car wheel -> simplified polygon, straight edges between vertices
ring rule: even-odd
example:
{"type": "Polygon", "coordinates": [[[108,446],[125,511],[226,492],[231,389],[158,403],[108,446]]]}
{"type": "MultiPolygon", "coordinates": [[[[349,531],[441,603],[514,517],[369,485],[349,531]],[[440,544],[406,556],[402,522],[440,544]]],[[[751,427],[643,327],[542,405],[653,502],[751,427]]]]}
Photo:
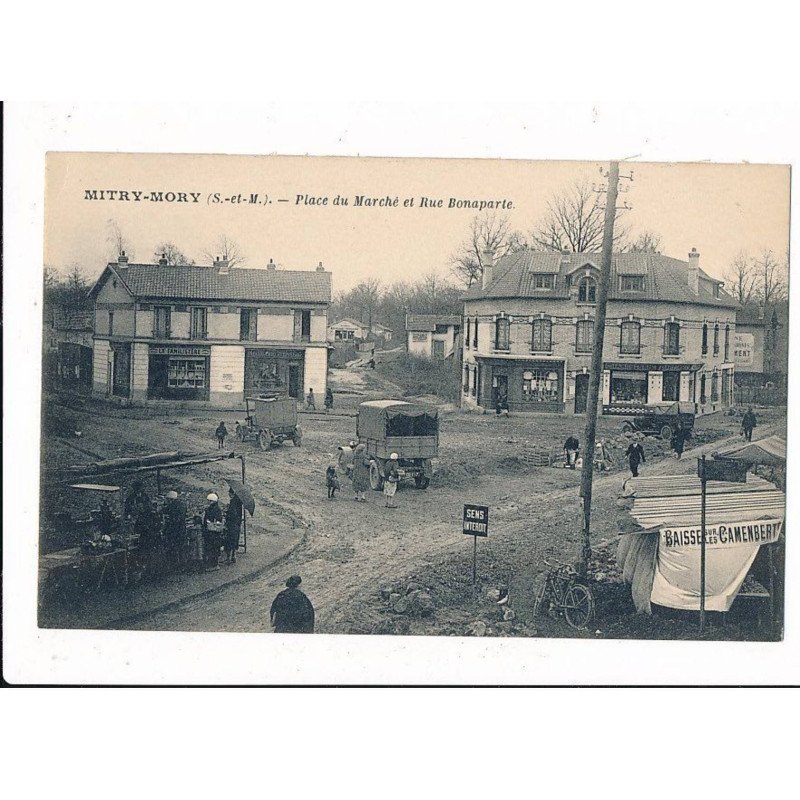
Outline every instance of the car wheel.
{"type": "Polygon", "coordinates": [[[673,434],[671,426],[665,424],[661,429],[661,438],[665,441],[671,441],[673,434]]]}

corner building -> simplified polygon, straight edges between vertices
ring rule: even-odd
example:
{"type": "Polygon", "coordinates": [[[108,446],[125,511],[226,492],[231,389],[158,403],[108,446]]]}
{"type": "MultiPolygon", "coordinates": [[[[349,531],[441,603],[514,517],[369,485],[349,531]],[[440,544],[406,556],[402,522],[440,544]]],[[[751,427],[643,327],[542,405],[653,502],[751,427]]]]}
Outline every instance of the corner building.
{"type": "MultiPolygon", "coordinates": [[[[484,253],[483,284],[474,286],[464,295],[462,406],[486,410],[493,409],[498,396],[505,396],[510,410],[578,414],[585,413],[589,386],[597,291],[600,275],[600,253],[540,252],[525,249],[505,256],[493,264],[493,253],[484,253]]],[[[713,413],[733,403],[734,339],[737,302],[722,288],[722,283],[700,269],[700,256],[693,247],[685,262],[656,253],[620,253],[613,255],[604,342],[601,405],[603,414],[636,414],[646,407],[677,401],[694,403],[698,414],[713,413]]]]}
{"type": "Polygon", "coordinates": [[[117,262],[108,264],[89,294],[94,300],[93,395],[132,403],[187,402],[224,407],[241,406],[244,398],[270,392],[301,398],[311,387],[319,397],[324,396],[327,379],[327,315],[331,297],[331,275],[321,265],[312,271],[278,270],[272,262],[264,269],[231,268],[225,260],[218,260],[211,266],[170,266],[163,258],[159,264],[132,264],[123,254],[117,262]]]}

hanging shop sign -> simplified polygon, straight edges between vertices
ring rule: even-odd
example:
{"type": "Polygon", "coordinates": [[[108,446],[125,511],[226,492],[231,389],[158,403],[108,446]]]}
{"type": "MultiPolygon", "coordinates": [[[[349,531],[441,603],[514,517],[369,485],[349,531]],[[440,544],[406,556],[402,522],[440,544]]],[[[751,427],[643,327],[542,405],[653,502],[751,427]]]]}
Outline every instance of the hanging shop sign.
{"type": "Polygon", "coordinates": [[[149,351],[149,355],[162,355],[191,356],[210,356],[210,347],[198,346],[150,346],[149,351]]]}

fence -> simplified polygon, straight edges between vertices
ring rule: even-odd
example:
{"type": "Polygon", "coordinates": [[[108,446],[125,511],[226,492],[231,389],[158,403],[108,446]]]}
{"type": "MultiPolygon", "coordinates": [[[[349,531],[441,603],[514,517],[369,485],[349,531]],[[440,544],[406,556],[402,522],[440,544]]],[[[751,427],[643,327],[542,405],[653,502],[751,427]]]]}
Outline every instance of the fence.
{"type": "Polygon", "coordinates": [[[734,391],[734,401],[738,405],[786,406],[787,402],[787,389],[780,387],[761,387],[735,386],[734,391]]]}

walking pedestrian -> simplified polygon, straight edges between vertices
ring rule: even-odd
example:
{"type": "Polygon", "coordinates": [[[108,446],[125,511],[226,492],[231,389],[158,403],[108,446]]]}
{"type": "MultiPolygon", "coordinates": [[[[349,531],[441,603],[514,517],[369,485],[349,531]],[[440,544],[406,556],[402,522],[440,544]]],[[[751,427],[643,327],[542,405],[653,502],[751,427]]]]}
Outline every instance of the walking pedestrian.
{"type": "Polygon", "coordinates": [[[359,502],[366,502],[365,494],[370,485],[369,476],[370,463],[366,454],[366,446],[362,443],[356,446],[353,459],[353,489],[355,493],[355,500],[359,502]]]}
{"type": "Polygon", "coordinates": [[[164,536],[167,554],[172,568],[176,570],[185,569],[187,558],[187,540],[186,523],[187,505],[179,496],[177,490],[169,490],[166,495],[167,501],[163,509],[164,527],[164,536]]]}
{"type": "Polygon", "coordinates": [[[398,507],[394,502],[394,498],[400,478],[398,472],[398,453],[391,453],[384,480],[383,489],[385,500],[385,507],[393,509],[398,507]]]}
{"type": "Polygon", "coordinates": [[[224,421],[221,421],[217,427],[215,431],[215,435],[217,439],[218,443],[218,449],[224,448],[224,443],[225,439],[228,434],[228,431],[225,425],[224,421]]]}
{"type": "Polygon", "coordinates": [[[630,443],[625,453],[625,455],[628,459],[630,469],[633,477],[638,477],[638,472],[639,464],[645,462],[645,454],[642,445],[637,441],[630,443]]]}
{"type": "Polygon", "coordinates": [[[211,571],[219,570],[220,537],[223,529],[223,512],[218,502],[219,498],[216,493],[212,492],[207,495],[208,505],[204,512],[203,519],[203,536],[206,570],[211,571]]]}
{"type": "Polygon", "coordinates": [[[276,633],[314,633],[315,615],[313,605],[303,591],[298,588],[302,581],[301,576],[293,575],[286,582],[287,588],[278,593],[271,606],[270,615],[271,624],[276,633]]]}
{"type": "Polygon", "coordinates": [[[328,387],[325,394],[324,404],[326,412],[331,411],[334,405],[334,399],[332,389],[328,387]]]}
{"type": "Polygon", "coordinates": [[[238,550],[243,512],[243,504],[232,488],[229,488],[229,504],[225,516],[225,526],[224,547],[227,564],[236,563],[236,554],[238,550]]]}
{"type": "Polygon", "coordinates": [[[682,456],[688,432],[679,424],[677,428],[673,430],[672,444],[675,458],[680,460],[682,456]]]}
{"type": "Polygon", "coordinates": [[[326,474],[326,479],[327,495],[328,499],[335,499],[335,493],[340,487],[340,482],[337,476],[335,465],[332,464],[327,467],[326,474]]]}
{"type": "Polygon", "coordinates": [[[312,410],[316,411],[315,399],[314,392],[313,388],[309,388],[308,394],[306,398],[306,410],[312,410]]]}
{"type": "Polygon", "coordinates": [[[748,442],[752,441],[752,433],[757,424],[756,417],[753,412],[752,407],[748,407],[747,411],[744,415],[742,420],[741,427],[742,433],[744,437],[748,442]]]}
{"type": "Polygon", "coordinates": [[[565,459],[567,467],[574,470],[575,468],[579,450],[579,441],[574,435],[570,435],[566,440],[564,444],[565,459]]]}

